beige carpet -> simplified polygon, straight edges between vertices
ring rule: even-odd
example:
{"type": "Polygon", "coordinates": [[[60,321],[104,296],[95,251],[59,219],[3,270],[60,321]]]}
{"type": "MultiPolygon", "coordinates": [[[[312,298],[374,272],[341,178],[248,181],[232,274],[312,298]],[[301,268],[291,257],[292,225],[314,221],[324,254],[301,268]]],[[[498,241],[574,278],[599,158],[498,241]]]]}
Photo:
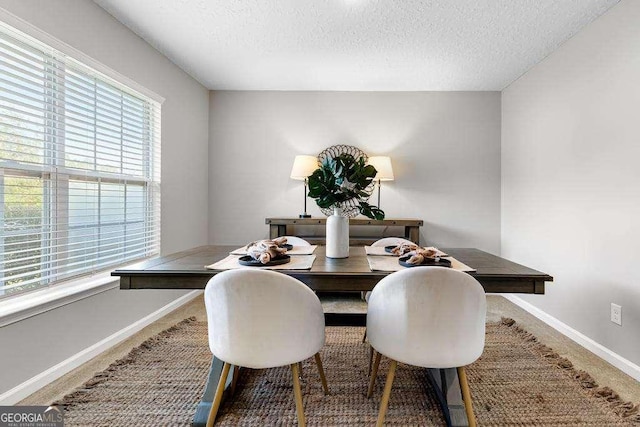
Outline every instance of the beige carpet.
{"type": "MultiPolygon", "coordinates": [[[[487,339],[483,357],[467,369],[479,426],[615,426],[640,425],[638,406],[622,402],[610,389],[598,387],[586,373],[574,371],[569,361],[561,358],[511,321],[487,324],[487,339]]],[[[149,340],[105,371],[98,374],[83,387],[56,403],[66,405],[66,426],[142,426],[176,426],[189,424],[203,390],[210,362],[205,322],[186,321],[149,340]]],[[[327,328],[327,344],[321,352],[331,393],[330,397],[323,395],[315,365],[311,360],[304,362],[302,385],[308,426],[353,426],[374,424],[385,378],[387,363],[382,363],[373,399],[366,399],[368,345],[361,343],[363,328],[327,328]]],[[[236,395],[224,404],[219,414],[217,426],[297,425],[291,386],[291,374],[287,367],[265,370],[242,370],[236,395]]],[[[423,369],[399,365],[386,420],[388,425],[433,426],[445,425],[423,369]]]]}

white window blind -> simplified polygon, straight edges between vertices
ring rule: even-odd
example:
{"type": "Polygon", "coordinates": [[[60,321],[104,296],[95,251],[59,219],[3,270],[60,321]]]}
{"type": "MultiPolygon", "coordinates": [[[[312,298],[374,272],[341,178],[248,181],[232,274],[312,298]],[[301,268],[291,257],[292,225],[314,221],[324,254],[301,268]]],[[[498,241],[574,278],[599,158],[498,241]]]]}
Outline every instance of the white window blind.
{"type": "Polygon", "coordinates": [[[0,298],[109,268],[125,262],[158,254],[160,245],[160,104],[102,74],[0,22],[0,298]]]}

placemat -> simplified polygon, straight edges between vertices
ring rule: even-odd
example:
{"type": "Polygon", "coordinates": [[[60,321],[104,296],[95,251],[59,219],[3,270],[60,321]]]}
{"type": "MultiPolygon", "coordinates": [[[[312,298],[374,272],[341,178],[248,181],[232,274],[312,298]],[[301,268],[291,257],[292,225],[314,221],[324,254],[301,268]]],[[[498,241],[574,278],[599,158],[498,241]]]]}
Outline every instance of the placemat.
{"type": "MultiPolygon", "coordinates": [[[[314,252],[318,245],[310,245],[308,246],[295,246],[290,250],[285,253],[288,255],[310,255],[314,252]]],[[[247,250],[246,252],[247,247],[243,246],[230,252],[231,255],[247,255],[247,250]]]]}
{"type": "MultiPolygon", "coordinates": [[[[367,260],[371,271],[388,271],[393,272],[412,267],[405,267],[399,264],[398,257],[374,256],[367,256],[367,260]]],[[[462,263],[453,257],[449,256],[444,258],[450,260],[452,264],[451,268],[457,270],[465,272],[475,272],[476,270],[462,263]]]]}
{"type": "Polygon", "coordinates": [[[386,251],[384,246],[364,246],[366,255],[377,256],[394,256],[394,254],[387,252],[386,251]]]}
{"type": "Polygon", "coordinates": [[[271,266],[257,267],[250,267],[239,264],[238,260],[241,255],[230,255],[222,260],[210,265],[205,266],[206,269],[224,270],[242,268],[254,268],[278,270],[299,270],[310,269],[316,258],[316,255],[302,255],[291,257],[290,262],[285,264],[271,266]]]}

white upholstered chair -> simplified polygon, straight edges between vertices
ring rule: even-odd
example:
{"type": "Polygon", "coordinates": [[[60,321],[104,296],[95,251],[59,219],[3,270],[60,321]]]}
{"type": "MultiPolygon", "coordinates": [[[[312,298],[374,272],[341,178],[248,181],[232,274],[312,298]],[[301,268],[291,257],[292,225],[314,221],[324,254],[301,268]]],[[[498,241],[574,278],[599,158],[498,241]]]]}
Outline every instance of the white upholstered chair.
{"type": "MultiPolygon", "coordinates": [[[[398,246],[402,244],[414,244],[414,242],[403,238],[395,237],[388,237],[377,240],[370,245],[374,247],[398,246]]],[[[362,297],[367,303],[371,294],[371,290],[363,293],[362,297]]],[[[370,355],[369,368],[369,372],[371,369],[371,365],[372,357],[373,353],[371,351],[370,355]]],[[[364,343],[367,337],[367,333],[365,329],[362,341],[364,343]]]]}
{"type": "MultiPolygon", "coordinates": [[[[383,247],[390,246],[395,245],[393,246],[398,246],[402,244],[414,244],[414,242],[403,238],[395,237],[386,237],[376,241],[371,244],[372,247],[383,247]]],[[[364,298],[367,302],[371,293],[370,291],[365,293],[364,298]]]]}
{"type": "Polygon", "coordinates": [[[299,362],[315,355],[324,391],[329,394],[319,354],[325,340],[324,314],[318,297],[305,285],[296,279],[281,273],[267,270],[245,268],[222,272],[214,276],[205,287],[205,302],[208,321],[209,346],[213,355],[224,363],[207,424],[208,427],[214,424],[230,368],[234,365],[234,375],[240,367],[259,369],[290,365],[292,370],[293,385],[299,425],[304,426],[305,422],[299,378],[299,362]]]}
{"type": "Polygon", "coordinates": [[[479,358],[484,349],[486,308],[486,297],[483,287],[468,274],[442,267],[415,267],[393,273],[380,281],[375,287],[368,302],[367,329],[370,344],[377,351],[369,384],[368,397],[372,395],[381,355],[388,357],[391,361],[380,407],[377,426],[383,424],[395,373],[397,362],[428,368],[457,368],[466,411],[470,426],[476,426],[469,389],[464,368],[479,358]]]}
{"type": "Polygon", "coordinates": [[[413,244],[415,243],[411,241],[403,238],[395,237],[387,237],[378,240],[372,243],[371,246],[378,247],[384,247],[393,245],[397,246],[403,244],[413,244]]]}
{"type": "Polygon", "coordinates": [[[287,243],[290,244],[294,246],[310,246],[311,244],[307,241],[299,237],[295,236],[282,236],[287,238],[287,243]]]}

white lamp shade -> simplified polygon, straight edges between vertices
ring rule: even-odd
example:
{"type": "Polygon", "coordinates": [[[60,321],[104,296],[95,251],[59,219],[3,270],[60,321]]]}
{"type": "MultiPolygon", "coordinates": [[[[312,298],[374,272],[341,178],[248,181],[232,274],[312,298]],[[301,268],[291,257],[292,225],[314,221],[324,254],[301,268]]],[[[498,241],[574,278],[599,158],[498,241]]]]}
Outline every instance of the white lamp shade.
{"type": "Polygon", "coordinates": [[[305,155],[297,155],[294,160],[293,166],[291,171],[290,178],[298,180],[304,180],[314,172],[318,167],[318,161],[315,156],[305,155]]]}
{"type": "Polygon", "coordinates": [[[373,156],[368,158],[368,164],[373,166],[377,169],[377,174],[373,180],[388,181],[393,181],[394,177],[393,170],[390,157],[386,156],[373,156]]]}

